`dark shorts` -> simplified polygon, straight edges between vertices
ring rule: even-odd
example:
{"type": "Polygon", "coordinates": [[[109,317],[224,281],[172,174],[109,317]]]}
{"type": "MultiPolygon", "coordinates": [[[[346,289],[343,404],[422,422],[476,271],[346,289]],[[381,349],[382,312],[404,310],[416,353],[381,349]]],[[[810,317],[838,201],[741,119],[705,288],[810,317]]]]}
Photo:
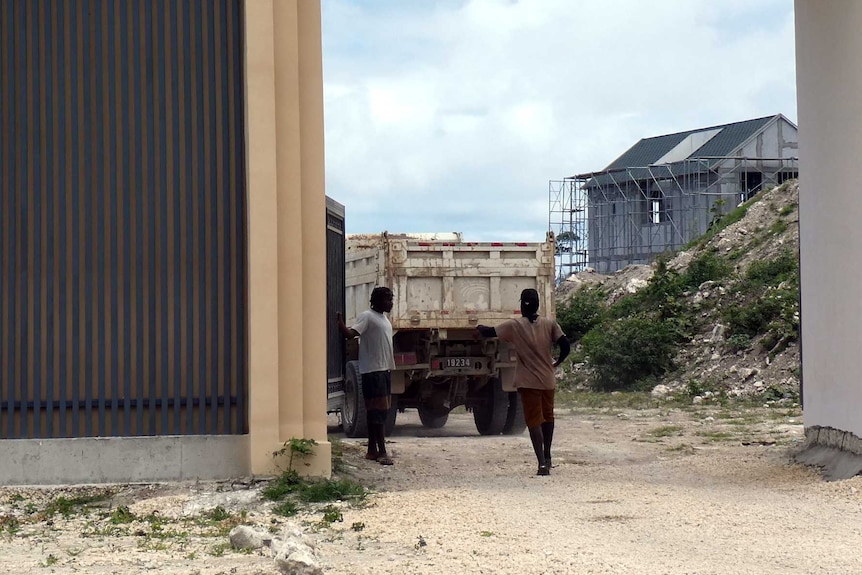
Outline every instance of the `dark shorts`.
{"type": "Polygon", "coordinates": [[[380,371],[362,374],[362,390],[369,423],[376,424],[384,424],[391,405],[391,379],[390,372],[386,371],[380,371]]]}
{"type": "Polygon", "coordinates": [[[545,422],[554,422],[554,389],[547,390],[524,388],[519,388],[518,391],[523,405],[525,421],[528,428],[533,428],[538,426],[545,422]]]}

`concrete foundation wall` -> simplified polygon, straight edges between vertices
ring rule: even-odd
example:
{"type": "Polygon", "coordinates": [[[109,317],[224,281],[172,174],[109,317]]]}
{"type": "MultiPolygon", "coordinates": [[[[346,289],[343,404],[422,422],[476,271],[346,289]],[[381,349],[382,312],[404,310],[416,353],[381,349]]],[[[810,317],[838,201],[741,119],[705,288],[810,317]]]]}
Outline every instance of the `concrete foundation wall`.
{"type": "Polygon", "coordinates": [[[8,440],[0,441],[0,485],[47,485],[140,482],[204,479],[223,479],[251,475],[248,435],[233,436],[178,436],[8,440]]]}

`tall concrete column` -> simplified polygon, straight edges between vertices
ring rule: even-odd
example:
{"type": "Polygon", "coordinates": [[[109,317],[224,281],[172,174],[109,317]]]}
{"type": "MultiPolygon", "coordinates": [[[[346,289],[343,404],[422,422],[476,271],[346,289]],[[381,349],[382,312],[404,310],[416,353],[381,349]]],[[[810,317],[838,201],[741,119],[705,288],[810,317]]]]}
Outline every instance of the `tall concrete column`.
{"type": "Polygon", "coordinates": [[[862,179],[859,166],[862,155],[862,115],[859,104],[862,90],[862,3],[856,0],[795,0],[800,173],[801,310],[802,376],[804,395],[804,421],[809,447],[822,450],[830,448],[845,453],[862,454],[862,368],[862,222],[862,179]]]}
{"type": "Polygon", "coordinates": [[[326,272],[322,70],[320,8],[319,0],[246,0],[246,97],[249,233],[249,426],[252,472],[258,474],[278,473],[280,463],[272,454],[291,438],[315,439],[318,443],[315,456],[305,461],[298,472],[329,476],[331,447],[326,438],[326,272]]]}
{"type": "Polygon", "coordinates": [[[305,358],[302,375],[309,391],[303,395],[303,436],[321,441],[327,440],[326,403],[327,323],[333,320],[326,317],[326,262],[327,258],[325,222],[326,218],[325,181],[323,66],[322,60],[321,13],[319,2],[302,2],[298,4],[299,71],[300,83],[300,131],[303,137],[301,151],[303,266],[302,278],[306,321],[304,326],[305,358]]]}

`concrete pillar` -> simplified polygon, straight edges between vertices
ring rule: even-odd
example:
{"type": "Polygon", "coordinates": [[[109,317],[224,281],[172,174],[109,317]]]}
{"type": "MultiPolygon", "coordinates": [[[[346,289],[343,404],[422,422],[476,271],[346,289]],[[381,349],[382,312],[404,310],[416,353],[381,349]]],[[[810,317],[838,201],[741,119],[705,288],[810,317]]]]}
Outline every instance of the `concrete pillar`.
{"type": "Polygon", "coordinates": [[[862,275],[859,262],[862,251],[862,189],[859,160],[862,155],[862,116],[859,103],[862,86],[862,4],[857,0],[795,0],[800,173],[801,310],[801,331],[804,402],[804,422],[809,442],[824,444],[821,439],[841,449],[858,452],[862,426],[859,410],[862,405],[862,377],[860,369],[860,346],[862,339],[862,275]],[[836,446],[835,433],[818,433],[823,429],[834,431],[843,438],[836,446]]]}
{"type": "Polygon", "coordinates": [[[326,440],[325,212],[320,4],[318,0],[246,0],[245,7],[247,158],[248,163],[249,305],[249,421],[251,471],[256,474],[278,473],[279,467],[272,454],[291,438],[315,439],[319,444],[314,456],[297,469],[302,473],[329,476],[331,447],[326,440]]]}
{"type": "Polygon", "coordinates": [[[303,112],[300,117],[300,131],[303,136],[301,151],[301,166],[303,259],[302,278],[306,321],[302,335],[305,346],[302,377],[309,391],[303,395],[303,436],[316,439],[327,447],[326,399],[327,361],[327,322],[332,320],[326,317],[326,268],[325,189],[324,110],[321,23],[320,3],[299,1],[298,9],[299,50],[300,106],[303,112]]]}

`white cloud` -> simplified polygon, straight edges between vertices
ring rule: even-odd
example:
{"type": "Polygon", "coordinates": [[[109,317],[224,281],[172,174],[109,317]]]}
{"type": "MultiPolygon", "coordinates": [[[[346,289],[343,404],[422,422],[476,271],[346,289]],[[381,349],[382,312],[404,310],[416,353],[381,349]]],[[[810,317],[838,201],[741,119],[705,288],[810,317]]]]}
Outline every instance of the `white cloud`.
{"type": "Polygon", "coordinates": [[[323,0],[323,14],[327,173],[327,192],[347,206],[348,231],[462,231],[472,239],[541,239],[547,226],[548,180],[603,168],[640,138],[779,113],[796,119],[792,0],[714,2],[707,0],[527,0],[519,2],[494,0],[424,2],[323,0]]]}

